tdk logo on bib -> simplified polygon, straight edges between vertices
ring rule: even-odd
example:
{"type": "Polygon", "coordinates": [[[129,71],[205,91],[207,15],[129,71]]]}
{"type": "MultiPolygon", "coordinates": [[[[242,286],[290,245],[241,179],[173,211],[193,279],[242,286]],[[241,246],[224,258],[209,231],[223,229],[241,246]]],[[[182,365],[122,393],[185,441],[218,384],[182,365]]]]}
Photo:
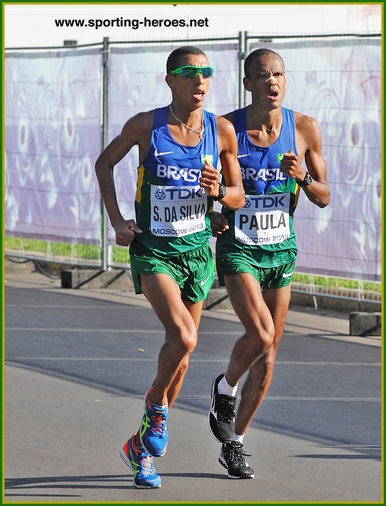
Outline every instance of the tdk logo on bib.
{"type": "Polygon", "coordinates": [[[280,209],[288,207],[289,194],[281,194],[279,195],[249,196],[245,203],[245,208],[251,208],[262,210],[266,210],[274,208],[280,209]]]}
{"type": "Polygon", "coordinates": [[[206,197],[205,192],[201,187],[163,187],[165,188],[155,190],[154,197],[158,200],[163,200],[167,199],[169,201],[195,199],[199,198],[206,197]]]}
{"type": "Polygon", "coordinates": [[[165,191],[161,190],[157,190],[155,193],[155,195],[156,199],[160,200],[164,200],[166,198],[166,194],[165,191]]]}

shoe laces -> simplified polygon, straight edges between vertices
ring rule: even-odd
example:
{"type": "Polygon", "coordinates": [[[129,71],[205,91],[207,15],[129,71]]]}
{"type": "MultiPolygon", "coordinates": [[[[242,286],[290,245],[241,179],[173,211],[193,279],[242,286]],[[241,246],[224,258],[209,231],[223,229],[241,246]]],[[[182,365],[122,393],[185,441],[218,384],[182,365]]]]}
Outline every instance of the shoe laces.
{"type": "Polygon", "coordinates": [[[236,399],[232,399],[227,396],[219,394],[217,400],[217,407],[218,419],[227,423],[233,422],[235,415],[235,409],[236,399]]]}
{"type": "Polygon", "coordinates": [[[139,461],[141,468],[139,473],[143,476],[149,476],[154,473],[153,460],[150,454],[146,452],[142,452],[140,456],[140,461],[139,461]]]}
{"type": "Polygon", "coordinates": [[[153,422],[154,424],[152,428],[152,432],[156,435],[163,436],[165,433],[165,419],[164,417],[155,415],[154,417],[153,415],[153,422]]]}
{"type": "Polygon", "coordinates": [[[149,415],[151,416],[152,421],[152,425],[151,430],[155,435],[160,436],[164,436],[165,434],[166,420],[166,416],[164,412],[159,410],[153,406],[150,405],[150,411],[149,415]]]}
{"type": "Polygon", "coordinates": [[[229,451],[229,460],[233,463],[242,466],[246,465],[244,456],[251,456],[251,455],[245,452],[242,448],[242,447],[241,443],[229,443],[226,447],[229,451]]]}

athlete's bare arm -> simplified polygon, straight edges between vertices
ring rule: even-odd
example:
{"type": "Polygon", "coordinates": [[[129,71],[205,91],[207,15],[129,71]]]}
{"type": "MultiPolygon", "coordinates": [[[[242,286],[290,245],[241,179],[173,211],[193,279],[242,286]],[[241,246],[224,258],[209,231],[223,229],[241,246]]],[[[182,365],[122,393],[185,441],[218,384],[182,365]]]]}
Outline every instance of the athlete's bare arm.
{"type": "Polygon", "coordinates": [[[306,175],[306,171],[300,164],[304,157],[308,171],[312,178],[312,183],[303,188],[309,200],[315,204],[322,208],[328,205],[330,201],[330,190],[328,185],[326,164],[322,154],[322,142],[320,130],[317,121],[313,118],[299,113],[295,113],[296,137],[296,144],[299,156],[291,151],[284,154],[280,167],[281,171],[290,177],[302,181],[306,175]]]}
{"type": "Polygon", "coordinates": [[[138,145],[140,152],[140,160],[147,151],[150,140],[153,117],[152,111],[144,113],[140,113],[128,120],[122,129],[121,134],[114,138],[111,142],[104,150],[96,161],[95,168],[103,200],[105,204],[110,220],[111,224],[115,231],[116,235],[116,244],[123,246],[128,246],[134,238],[134,233],[140,233],[142,232],[136,224],[134,220],[125,220],[120,211],[117,200],[113,174],[114,167],[130,150],[133,146],[138,145]]]}
{"type": "MultiPolygon", "coordinates": [[[[243,186],[240,167],[237,158],[237,140],[233,126],[227,119],[220,117],[216,117],[217,125],[219,154],[221,162],[223,176],[225,181],[226,189],[226,195],[221,201],[222,204],[232,209],[239,209],[245,204],[245,194],[243,186]]],[[[214,195],[218,195],[219,187],[214,195]]],[[[216,187],[218,184],[218,174],[217,178],[216,187]]],[[[206,165],[204,169],[206,170],[206,165]]]]}

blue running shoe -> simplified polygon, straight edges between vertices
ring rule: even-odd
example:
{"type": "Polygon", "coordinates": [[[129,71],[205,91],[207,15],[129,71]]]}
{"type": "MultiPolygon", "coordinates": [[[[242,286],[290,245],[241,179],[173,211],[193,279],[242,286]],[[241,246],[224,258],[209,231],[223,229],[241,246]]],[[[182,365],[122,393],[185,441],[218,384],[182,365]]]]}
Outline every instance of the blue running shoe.
{"type": "Polygon", "coordinates": [[[120,455],[126,465],[132,468],[134,475],[133,485],[137,488],[161,488],[161,479],[154,469],[152,456],[142,447],[138,449],[134,447],[134,443],[135,435],[133,435],[124,445],[120,451],[120,455]]]}
{"type": "Polygon", "coordinates": [[[168,437],[166,428],[167,419],[168,405],[164,406],[160,406],[155,404],[151,404],[148,400],[149,391],[145,397],[145,410],[141,424],[140,431],[140,438],[142,446],[154,457],[161,457],[165,454],[167,445],[168,437]]]}

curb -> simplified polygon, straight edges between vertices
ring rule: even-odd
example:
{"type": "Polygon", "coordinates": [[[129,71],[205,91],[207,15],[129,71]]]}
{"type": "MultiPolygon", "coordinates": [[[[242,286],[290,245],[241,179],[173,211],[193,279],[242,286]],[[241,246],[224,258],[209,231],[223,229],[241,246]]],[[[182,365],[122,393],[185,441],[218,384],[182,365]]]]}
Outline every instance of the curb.
{"type": "MultiPolygon", "coordinates": [[[[290,308],[299,307],[332,311],[348,316],[350,320],[350,334],[355,336],[372,335],[378,336],[382,335],[382,306],[380,302],[372,302],[346,299],[325,295],[314,295],[307,293],[306,288],[303,293],[298,288],[291,293],[290,308]]],[[[103,271],[96,269],[89,269],[76,268],[72,269],[61,270],[60,275],[61,289],[104,289],[123,290],[134,293],[133,283],[129,271],[125,269],[114,269],[107,271],[103,271]]],[[[204,303],[203,309],[211,311],[222,310],[233,310],[225,287],[219,287],[217,278],[204,303]]],[[[4,271],[10,273],[29,273],[36,272],[33,262],[20,261],[12,262],[6,258],[4,267],[4,271]]]]}

